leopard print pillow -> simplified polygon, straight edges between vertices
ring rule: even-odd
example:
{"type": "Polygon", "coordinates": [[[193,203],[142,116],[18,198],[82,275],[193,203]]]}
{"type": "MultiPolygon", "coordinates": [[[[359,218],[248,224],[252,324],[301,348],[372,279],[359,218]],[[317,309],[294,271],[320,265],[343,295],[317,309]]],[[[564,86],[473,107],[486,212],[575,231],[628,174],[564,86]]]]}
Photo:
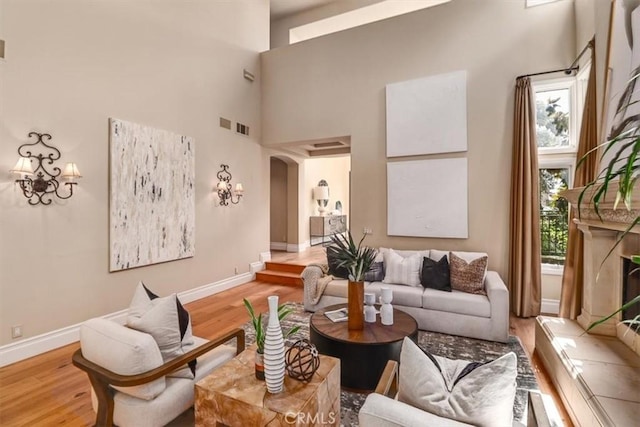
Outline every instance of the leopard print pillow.
{"type": "Polygon", "coordinates": [[[450,252],[449,257],[450,278],[452,289],[460,291],[475,294],[487,295],[484,286],[484,279],[488,258],[487,256],[483,256],[468,263],[463,259],[450,252]]]}

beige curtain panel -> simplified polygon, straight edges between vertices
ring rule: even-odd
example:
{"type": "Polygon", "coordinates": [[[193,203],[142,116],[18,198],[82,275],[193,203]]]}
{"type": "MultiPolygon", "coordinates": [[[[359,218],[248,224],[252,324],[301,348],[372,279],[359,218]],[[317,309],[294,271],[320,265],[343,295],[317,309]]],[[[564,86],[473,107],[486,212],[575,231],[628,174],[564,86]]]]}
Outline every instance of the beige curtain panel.
{"type": "Polygon", "coordinates": [[[535,107],[530,78],[517,78],[515,95],[513,149],[511,183],[510,238],[508,288],[509,286],[511,309],[518,317],[530,317],[540,314],[541,298],[540,236],[539,213],[539,178],[535,121],[535,107]]]}
{"type": "MultiPolygon", "coordinates": [[[[571,218],[569,223],[567,249],[563,275],[560,302],[559,317],[574,319],[580,314],[582,301],[584,254],[584,243],[583,236],[572,219],[577,217],[577,209],[572,209],[571,218]]],[[[597,130],[596,74],[595,65],[595,42],[592,38],[589,44],[592,55],[590,71],[586,94],[577,154],[577,159],[584,157],[588,152],[596,147],[598,143],[597,130]]],[[[598,165],[598,157],[595,152],[589,155],[575,172],[573,184],[574,188],[583,186],[595,179],[598,165]]]]}

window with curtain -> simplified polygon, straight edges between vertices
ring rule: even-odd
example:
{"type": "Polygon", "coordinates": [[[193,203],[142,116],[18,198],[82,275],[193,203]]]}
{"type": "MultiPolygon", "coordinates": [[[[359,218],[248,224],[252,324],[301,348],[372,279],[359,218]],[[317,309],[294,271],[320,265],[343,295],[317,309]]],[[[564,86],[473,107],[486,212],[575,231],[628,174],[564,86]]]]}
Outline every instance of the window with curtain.
{"type": "Polygon", "coordinates": [[[562,275],[567,246],[569,213],[568,201],[558,195],[561,191],[571,187],[575,169],[581,107],[584,92],[576,77],[534,82],[533,86],[536,108],[536,134],[538,150],[540,211],[541,259],[543,274],[562,275]]]}

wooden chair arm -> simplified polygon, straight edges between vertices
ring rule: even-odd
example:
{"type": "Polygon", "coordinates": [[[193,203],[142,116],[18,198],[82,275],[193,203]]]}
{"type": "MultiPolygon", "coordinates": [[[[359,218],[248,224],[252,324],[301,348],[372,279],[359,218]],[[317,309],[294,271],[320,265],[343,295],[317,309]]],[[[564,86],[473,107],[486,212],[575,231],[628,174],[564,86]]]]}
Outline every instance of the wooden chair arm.
{"type": "Polygon", "coordinates": [[[541,393],[534,391],[528,391],[528,407],[527,414],[528,412],[527,427],[550,427],[553,425],[562,425],[560,424],[552,423],[546,410],[541,393]]]}
{"type": "Polygon", "coordinates": [[[166,375],[185,365],[200,356],[230,340],[236,337],[236,355],[242,352],[245,347],[245,334],[243,329],[235,329],[228,333],[204,344],[187,353],[145,373],[130,375],[117,374],[94,363],[84,358],[80,348],[72,355],[72,363],[77,367],[86,372],[98,400],[98,407],[95,425],[101,427],[113,427],[114,397],[114,391],[111,386],[129,387],[147,383],[166,375]]]}
{"type": "Polygon", "coordinates": [[[386,365],[374,392],[391,398],[395,398],[398,390],[398,362],[393,360],[389,360],[386,365]]]}
{"type": "Polygon", "coordinates": [[[139,385],[147,383],[164,376],[174,371],[233,338],[237,338],[236,355],[244,350],[245,344],[244,329],[236,329],[214,340],[208,342],[188,352],[181,356],[171,360],[156,368],[141,374],[129,375],[123,375],[115,373],[96,364],[84,358],[80,348],[72,355],[72,361],[75,366],[98,377],[104,382],[110,385],[126,387],[139,385]]]}

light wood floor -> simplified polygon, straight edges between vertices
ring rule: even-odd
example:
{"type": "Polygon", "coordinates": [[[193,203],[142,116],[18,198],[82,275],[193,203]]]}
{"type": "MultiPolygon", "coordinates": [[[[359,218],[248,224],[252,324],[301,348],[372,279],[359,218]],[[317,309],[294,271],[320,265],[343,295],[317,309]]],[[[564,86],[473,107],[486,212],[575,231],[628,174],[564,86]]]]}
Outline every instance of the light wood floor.
{"type": "MultiPolygon", "coordinates": [[[[91,406],[88,380],[85,374],[71,364],[71,355],[79,346],[75,343],[0,369],[0,426],[90,426],[96,419],[91,406]]],[[[241,325],[249,319],[241,299],[247,297],[258,311],[268,311],[266,296],[275,294],[280,296],[280,301],[302,301],[302,288],[256,282],[251,282],[185,305],[191,315],[194,334],[206,338],[212,338],[241,325]]],[[[537,356],[532,355],[534,347],[534,319],[523,319],[512,317],[510,323],[510,334],[519,336],[533,365],[542,392],[553,395],[566,426],[572,425],[561,403],[554,388],[537,356]]],[[[322,247],[315,247],[300,254],[292,253],[272,252],[272,261],[306,264],[313,262],[321,262],[325,259],[322,247]]]]}

